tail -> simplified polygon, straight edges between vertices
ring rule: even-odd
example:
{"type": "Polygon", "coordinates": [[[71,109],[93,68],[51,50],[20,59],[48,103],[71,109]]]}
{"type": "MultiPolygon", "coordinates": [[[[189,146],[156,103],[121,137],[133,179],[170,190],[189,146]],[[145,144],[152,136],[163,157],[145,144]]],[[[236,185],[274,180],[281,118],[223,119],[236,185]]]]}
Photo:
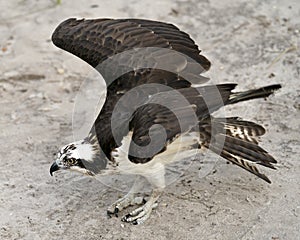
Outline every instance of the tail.
{"type": "MultiPolygon", "coordinates": [[[[223,157],[232,163],[254,174],[269,183],[272,183],[267,176],[259,172],[255,164],[258,164],[269,168],[276,169],[273,165],[277,162],[270,154],[258,145],[258,138],[265,133],[265,129],[261,126],[255,123],[241,120],[241,119],[235,117],[233,118],[211,118],[205,123],[201,124],[200,131],[202,145],[223,157]]],[[[240,100],[244,97],[248,99],[256,98],[256,96],[262,95],[262,91],[256,92],[260,89],[255,90],[247,96],[239,96],[240,100]],[[252,95],[252,98],[248,97],[252,95]]],[[[266,96],[267,92],[265,92],[266,96]]]]}
{"type": "Polygon", "coordinates": [[[225,105],[232,104],[253,99],[260,98],[266,98],[277,90],[281,88],[281,84],[276,84],[246,91],[242,92],[233,92],[237,84],[228,83],[228,84],[211,85],[194,88],[193,87],[180,89],[180,93],[192,104],[196,106],[196,113],[200,121],[207,118],[213,112],[219,109],[225,105]]]}
{"type": "Polygon", "coordinates": [[[227,104],[233,104],[238,102],[245,101],[258,98],[266,98],[277,90],[281,88],[281,85],[279,84],[275,84],[273,85],[267,86],[256,89],[240,92],[231,93],[228,100],[227,104]]]}

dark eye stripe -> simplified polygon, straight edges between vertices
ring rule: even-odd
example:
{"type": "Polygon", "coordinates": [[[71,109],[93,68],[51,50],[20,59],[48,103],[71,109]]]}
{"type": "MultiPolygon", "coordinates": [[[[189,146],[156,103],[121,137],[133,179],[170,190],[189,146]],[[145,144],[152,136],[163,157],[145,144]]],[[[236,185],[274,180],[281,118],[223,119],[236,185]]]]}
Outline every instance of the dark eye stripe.
{"type": "Polygon", "coordinates": [[[85,167],[81,159],[78,159],[77,161],[77,165],[81,167],[81,168],[85,168],[85,167]]]}

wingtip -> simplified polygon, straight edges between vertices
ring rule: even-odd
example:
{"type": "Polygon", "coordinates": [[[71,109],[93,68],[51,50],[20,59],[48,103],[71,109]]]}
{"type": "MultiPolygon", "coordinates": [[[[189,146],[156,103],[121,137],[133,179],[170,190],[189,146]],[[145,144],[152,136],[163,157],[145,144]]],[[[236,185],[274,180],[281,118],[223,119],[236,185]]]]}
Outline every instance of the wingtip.
{"type": "Polygon", "coordinates": [[[266,176],[264,174],[264,178],[261,178],[267,182],[267,183],[272,184],[271,180],[266,176]]]}
{"type": "Polygon", "coordinates": [[[267,91],[268,91],[272,93],[282,88],[282,85],[280,84],[275,84],[271,85],[264,87],[264,90],[267,91]]]}

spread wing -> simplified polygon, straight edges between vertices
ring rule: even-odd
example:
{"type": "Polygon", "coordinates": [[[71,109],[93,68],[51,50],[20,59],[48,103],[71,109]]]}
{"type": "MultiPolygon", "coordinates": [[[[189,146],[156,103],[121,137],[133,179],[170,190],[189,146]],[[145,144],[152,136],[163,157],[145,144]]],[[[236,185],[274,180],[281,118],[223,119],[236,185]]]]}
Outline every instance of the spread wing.
{"type": "Polygon", "coordinates": [[[105,65],[105,69],[102,68],[98,69],[103,74],[105,79],[115,75],[115,72],[120,70],[125,65],[135,67],[132,62],[145,62],[152,66],[158,61],[162,63],[166,60],[173,65],[175,70],[182,72],[185,68],[189,68],[188,72],[198,75],[205,70],[209,69],[210,63],[204,56],[200,55],[200,51],[189,35],[179,30],[178,28],[171,24],[156,21],[137,19],[107,19],[79,20],[72,18],[63,22],[57,27],[52,36],[52,40],[55,45],[77,56],[91,65],[96,68],[111,57],[124,52],[131,52],[124,55],[126,58],[121,57],[112,62],[116,65],[105,65]],[[171,58],[172,54],[181,53],[182,55],[175,60],[171,58]],[[152,48],[165,49],[169,49],[174,51],[153,51],[152,48]],[[144,49],[140,55],[138,51],[129,51],[138,48],[144,49]]]}
{"type": "Polygon", "coordinates": [[[132,110],[132,106],[140,106],[149,100],[149,96],[153,94],[168,90],[160,86],[167,86],[172,89],[178,89],[190,87],[192,83],[200,84],[208,80],[199,74],[209,69],[210,63],[205,57],[201,55],[197,45],[188,35],[171,24],[156,21],[137,19],[109,19],[79,20],[72,18],[63,22],[57,27],[52,36],[52,40],[55,45],[77,56],[88,63],[99,71],[103,76],[107,85],[107,95],[105,103],[94,125],[99,142],[107,157],[110,157],[110,151],[120,144],[122,138],[126,133],[126,128],[128,129],[129,116],[136,108],[132,110]],[[112,116],[116,105],[127,92],[131,91],[130,97],[120,102],[122,106],[119,110],[119,116],[117,121],[117,126],[112,126],[112,116]],[[151,87],[150,93],[141,96],[142,89],[133,89],[144,84],[157,84],[151,87]],[[118,133],[118,136],[113,135],[112,128],[118,133]]]}

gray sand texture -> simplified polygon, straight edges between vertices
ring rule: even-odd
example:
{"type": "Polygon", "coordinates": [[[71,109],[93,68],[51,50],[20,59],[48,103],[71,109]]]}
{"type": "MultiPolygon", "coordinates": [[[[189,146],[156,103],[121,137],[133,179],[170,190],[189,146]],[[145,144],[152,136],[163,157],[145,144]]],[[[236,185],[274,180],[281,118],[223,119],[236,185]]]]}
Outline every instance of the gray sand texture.
{"type": "Polygon", "coordinates": [[[251,1],[183,0],[141,1],[131,0],[74,1],[61,0],[60,5],[53,0],[24,0],[8,1],[0,0],[0,7],[0,110],[0,239],[44,240],[57,239],[196,239],[289,240],[300,239],[300,129],[300,2],[279,0],[251,1]],[[122,223],[119,218],[107,218],[106,208],[125,193],[116,189],[118,179],[109,177],[102,181],[72,173],[58,173],[52,178],[49,174],[49,168],[59,148],[73,140],[72,117],[77,94],[84,80],[95,72],[90,66],[78,58],[55,47],[51,42],[51,34],[60,22],[70,17],[87,18],[144,18],[170,22],[191,35],[206,57],[212,62],[212,67],[205,75],[211,79],[209,83],[220,83],[229,82],[238,83],[238,91],[276,83],[282,84],[282,89],[265,101],[261,99],[226,107],[226,116],[237,116],[262,124],[267,130],[260,144],[278,160],[277,170],[261,169],[271,178],[272,184],[268,184],[238,167],[229,164],[214,154],[207,161],[195,160],[190,163],[180,178],[168,185],[159,201],[159,205],[145,224],[138,226],[122,223]],[[202,176],[201,169],[209,167],[209,173],[202,176]],[[207,167],[212,160],[213,166],[207,167]]]}

